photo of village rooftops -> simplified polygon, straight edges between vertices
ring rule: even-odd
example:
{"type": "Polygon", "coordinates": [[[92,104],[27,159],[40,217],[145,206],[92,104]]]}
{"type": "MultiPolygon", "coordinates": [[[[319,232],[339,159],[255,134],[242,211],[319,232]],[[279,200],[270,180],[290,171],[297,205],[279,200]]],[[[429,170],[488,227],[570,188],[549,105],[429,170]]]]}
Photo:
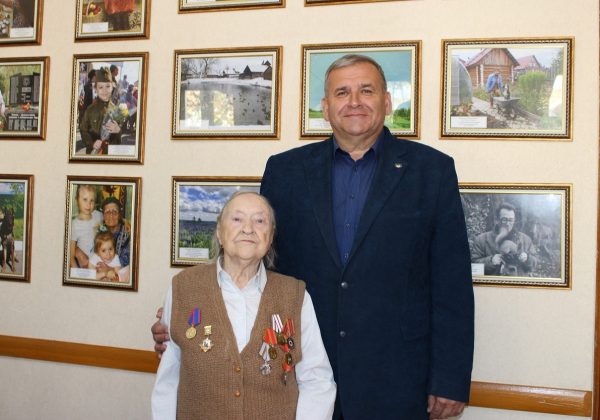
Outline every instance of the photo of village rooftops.
{"type": "Polygon", "coordinates": [[[542,44],[528,43],[523,44],[483,45],[477,48],[465,45],[448,47],[445,66],[445,81],[444,134],[465,134],[522,137],[548,136],[565,137],[569,131],[570,64],[568,42],[542,44]]]}
{"type": "Polygon", "coordinates": [[[228,134],[274,134],[276,130],[277,92],[278,75],[277,70],[278,54],[247,55],[231,54],[231,56],[199,54],[180,56],[178,60],[175,113],[177,117],[174,135],[197,134],[201,135],[228,134]]]}

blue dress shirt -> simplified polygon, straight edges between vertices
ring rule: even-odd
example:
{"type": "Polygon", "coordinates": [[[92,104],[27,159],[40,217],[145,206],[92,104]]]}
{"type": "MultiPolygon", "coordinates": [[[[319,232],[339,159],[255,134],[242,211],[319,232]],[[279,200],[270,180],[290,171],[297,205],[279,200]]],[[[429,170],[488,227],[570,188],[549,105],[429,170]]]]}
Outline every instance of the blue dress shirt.
{"type": "Polygon", "coordinates": [[[340,259],[343,265],[347,263],[353,244],[355,235],[363,208],[369,191],[377,163],[383,130],[375,143],[359,160],[353,160],[350,154],[341,149],[334,138],[333,143],[333,162],[332,187],[333,221],[340,259]]]}

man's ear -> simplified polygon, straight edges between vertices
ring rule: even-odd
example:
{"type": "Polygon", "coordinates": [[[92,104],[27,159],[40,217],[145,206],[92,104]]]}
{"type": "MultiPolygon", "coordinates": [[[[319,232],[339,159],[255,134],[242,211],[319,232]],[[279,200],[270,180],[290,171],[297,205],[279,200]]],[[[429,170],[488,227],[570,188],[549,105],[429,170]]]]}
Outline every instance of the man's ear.
{"type": "Polygon", "coordinates": [[[327,99],[324,96],[321,101],[321,103],[324,119],[327,121],[329,121],[329,111],[327,99]]]}

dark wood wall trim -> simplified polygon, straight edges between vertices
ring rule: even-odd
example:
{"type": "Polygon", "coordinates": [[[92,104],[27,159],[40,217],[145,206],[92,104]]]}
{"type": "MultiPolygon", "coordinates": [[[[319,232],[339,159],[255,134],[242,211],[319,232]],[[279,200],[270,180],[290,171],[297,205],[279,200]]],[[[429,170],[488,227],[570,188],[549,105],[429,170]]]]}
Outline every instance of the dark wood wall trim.
{"type": "MultiPolygon", "coordinates": [[[[117,369],[151,373],[155,373],[159,362],[154,352],[148,351],[57,341],[0,335],[0,356],[6,356],[117,369]]],[[[592,391],[587,391],[479,382],[472,382],[470,405],[479,407],[590,417],[592,410],[592,391]]]]}

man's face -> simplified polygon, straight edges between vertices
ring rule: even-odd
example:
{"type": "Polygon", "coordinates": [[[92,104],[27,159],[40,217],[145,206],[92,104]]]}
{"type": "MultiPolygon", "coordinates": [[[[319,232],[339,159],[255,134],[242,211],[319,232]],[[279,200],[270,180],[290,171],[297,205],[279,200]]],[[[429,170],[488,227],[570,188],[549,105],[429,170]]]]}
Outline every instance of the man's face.
{"type": "Polygon", "coordinates": [[[109,203],[104,206],[103,213],[103,217],[106,227],[112,230],[117,227],[118,227],[119,223],[119,215],[120,217],[118,206],[114,203],[109,203]]]}
{"type": "Polygon", "coordinates": [[[384,89],[384,85],[381,76],[375,67],[369,63],[360,63],[334,70],[329,75],[325,96],[322,100],[322,106],[325,119],[330,122],[336,138],[354,138],[365,139],[379,134],[383,127],[385,116],[391,112],[391,97],[384,89]]]}
{"type": "Polygon", "coordinates": [[[107,102],[111,97],[113,87],[111,82],[96,82],[96,89],[98,96],[102,101],[107,102]]]}
{"type": "Polygon", "coordinates": [[[515,223],[515,212],[511,210],[502,208],[500,211],[499,216],[499,220],[500,226],[505,228],[509,231],[508,232],[512,231],[513,228],[515,223]]]}

